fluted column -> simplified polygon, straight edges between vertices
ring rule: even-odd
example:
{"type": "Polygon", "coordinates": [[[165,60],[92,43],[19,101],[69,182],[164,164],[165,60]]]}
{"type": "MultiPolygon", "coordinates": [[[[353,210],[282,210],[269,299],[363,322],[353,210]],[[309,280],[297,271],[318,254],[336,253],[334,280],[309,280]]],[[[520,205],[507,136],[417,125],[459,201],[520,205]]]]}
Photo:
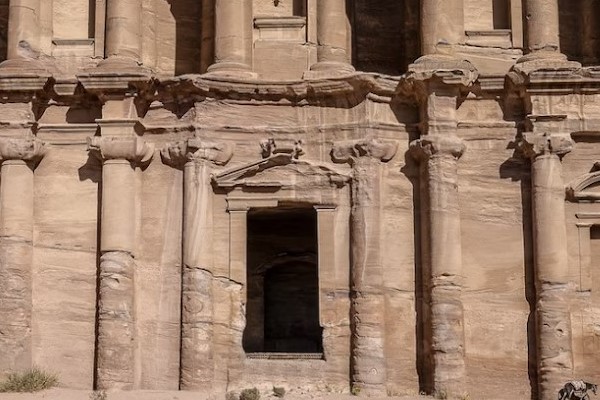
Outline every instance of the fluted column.
{"type": "Polygon", "coordinates": [[[32,338],[31,334],[32,296],[33,231],[34,181],[33,168],[45,153],[45,145],[40,141],[32,137],[30,138],[0,138],[0,160],[1,164],[0,175],[0,355],[0,373],[24,369],[32,367],[32,338]]]}
{"type": "Polygon", "coordinates": [[[317,63],[311,66],[311,70],[316,71],[351,72],[355,69],[351,66],[349,43],[350,45],[350,25],[346,7],[346,0],[317,1],[317,63]]]}
{"type": "Polygon", "coordinates": [[[342,162],[349,162],[353,168],[351,224],[351,325],[352,332],[351,345],[351,367],[352,389],[362,395],[373,396],[383,396],[387,395],[386,386],[385,328],[385,306],[383,288],[383,271],[381,249],[381,190],[382,162],[388,162],[397,152],[397,142],[367,139],[363,140],[337,143],[332,154],[335,161],[342,162]]]}
{"type": "Polygon", "coordinates": [[[460,210],[458,188],[458,161],[465,149],[464,142],[452,134],[426,134],[411,144],[413,153],[421,163],[423,181],[420,184],[425,186],[428,208],[424,214],[423,222],[427,224],[425,228],[428,253],[423,258],[428,260],[428,274],[422,278],[427,283],[429,304],[429,320],[425,330],[430,343],[430,367],[432,375],[433,391],[437,393],[445,392],[449,395],[462,395],[465,382],[463,305],[461,300],[462,284],[462,268],[460,210]]]}
{"type": "Polygon", "coordinates": [[[212,190],[210,176],[213,165],[225,165],[232,156],[232,147],[227,144],[208,142],[195,138],[169,146],[162,151],[163,161],[169,165],[183,169],[184,176],[183,233],[183,263],[182,272],[181,361],[180,388],[184,390],[196,390],[209,391],[213,389],[214,377],[213,325],[213,301],[212,246],[211,226],[212,220],[212,190]]]}
{"type": "Polygon", "coordinates": [[[141,62],[142,46],[142,31],[141,26],[142,8],[142,4],[141,0],[107,0],[106,13],[105,57],[114,62],[117,61],[135,66],[141,62]]]}
{"type": "Polygon", "coordinates": [[[97,357],[96,385],[98,389],[134,389],[134,336],[135,328],[134,305],[134,277],[136,238],[136,185],[135,166],[149,162],[153,154],[154,147],[145,143],[142,139],[129,133],[133,130],[134,121],[98,121],[102,131],[106,131],[107,137],[92,137],[89,142],[89,150],[103,161],[102,177],[101,232],[99,278],[97,357]]]}
{"type": "Polygon", "coordinates": [[[214,63],[208,67],[207,71],[213,73],[228,74],[247,76],[251,76],[252,66],[252,0],[213,0],[215,5],[215,30],[214,63]]]}
{"type": "Polygon", "coordinates": [[[40,0],[10,0],[9,5],[8,37],[7,50],[7,59],[11,60],[19,58],[35,58],[35,51],[39,50],[40,30],[39,31],[40,0]]]}
{"type": "Polygon", "coordinates": [[[464,21],[464,0],[421,0],[421,35],[422,55],[428,55],[438,53],[446,53],[450,46],[464,43],[465,36],[464,21]]]}
{"type": "Polygon", "coordinates": [[[561,158],[572,150],[572,143],[568,135],[558,135],[531,133],[524,136],[521,146],[525,155],[531,159],[533,210],[534,261],[536,297],[536,323],[538,384],[539,400],[553,400],[564,383],[572,378],[573,362],[569,301],[568,253],[565,208],[565,187],[563,179],[561,158]]]}

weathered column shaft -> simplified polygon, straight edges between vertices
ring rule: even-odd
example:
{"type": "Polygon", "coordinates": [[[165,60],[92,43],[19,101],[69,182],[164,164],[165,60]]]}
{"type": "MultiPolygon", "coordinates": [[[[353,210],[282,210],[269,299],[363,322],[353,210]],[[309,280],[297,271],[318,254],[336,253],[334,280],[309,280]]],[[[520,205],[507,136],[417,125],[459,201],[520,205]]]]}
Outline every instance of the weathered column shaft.
{"type": "Polygon", "coordinates": [[[449,45],[454,45],[464,43],[465,32],[464,25],[464,7],[463,0],[421,0],[421,41],[423,55],[438,53],[438,44],[449,45]]]}
{"type": "Polygon", "coordinates": [[[381,257],[381,205],[380,192],[381,168],[382,162],[387,162],[396,154],[397,146],[396,142],[368,139],[336,143],[332,155],[337,162],[349,162],[353,167],[351,229],[351,327],[352,331],[351,344],[351,373],[353,390],[368,396],[383,396],[387,394],[386,386],[387,380],[385,354],[385,308],[383,282],[383,269],[381,257]]]}
{"type": "Polygon", "coordinates": [[[532,159],[532,191],[535,283],[536,291],[536,315],[538,362],[538,388],[540,400],[554,400],[558,391],[566,381],[572,378],[573,361],[569,301],[570,283],[568,273],[568,259],[565,205],[565,187],[562,176],[561,156],[571,151],[572,144],[568,135],[553,135],[532,133],[525,135],[522,145],[526,155],[532,159]]]}
{"type": "Polygon", "coordinates": [[[460,139],[453,135],[429,134],[412,144],[417,156],[421,161],[422,179],[421,183],[425,188],[427,210],[423,219],[426,244],[423,249],[428,252],[422,258],[428,261],[423,279],[428,292],[424,297],[429,300],[427,312],[428,319],[425,331],[431,346],[428,352],[432,370],[431,389],[438,393],[445,392],[451,395],[463,394],[465,373],[464,352],[464,313],[461,299],[462,287],[462,267],[460,215],[458,188],[458,160],[464,152],[464,145],[460,139]]]}
{"type": "Polygon", "coordinates": [[[569,302],[568,295],[569,289],[567,239],[564,204],[565,200],[565,189],[562,177],[562,166],[558,154],[547,154],[536,157],[532,162],[532,185],[534,230],[535,278],[537,299],[536,306],[538,353],[539,399],[546,400],[555,398],[557,392],[571,376],[573,366],[569,302]]]}
{"type": "Polygon", "coordinates": [[[350,64],[350,52],[348,47],[350,42],[349,37],[349,20],[346,9],[346,0],[330,0],[326,1],[317,1],[317,58],[319,63],[328,62],[346,64],[350,64]]]}
{"type": "Polygon", "coordinates": [[[24,161],[20,160],[3,161],[1,168],[0,201],[0,352],[0,371],[30,368],[32,361],[31,319],[32,303],[32,269],[33,253],[32,248],[33,226],[33,171],[24,161]]]}
{"type": "Polygon", "coordinates": [[[560,51],[558,0],[529,0],[525,1],[526,11],[527,30],[526,34],[528,51],[532,52],[540,50],[555,51],[560,51]]]}
{"type": "Polygon", "coordinates": [[[226,164],[232,156],[232,148],[227,145],[209,142],[195,138],[182,142],[173,144],[162,150],[163,162],[178,168],[183,167],[184,181],[183,224],[182,305],[182,334],[180,372],[180,388],[186,390],[198,390],[209,391],[214,388],[215,373],[214,354],[214,303],[212,263],[212,192],[210,173],[214,164],[221,165],[226,164]]]}
{"type": "Polygon", "coordinates": [[[215,31],[214,64],[207,69],[210,71],[228,70],[235,71],[250,71],[252,67],[252,0],[214,0],[215,4],[215,31]]]}
{"type": "MultiPolygon", "coordinates": [[[[38,49],[39,45],[39,22],[40,0],[10,0],[9,7],[8,35],[7,52],[7,59],[13,59],[26,56],[28,46],[34,51],[38,49]]],[[[29,57],[34,58],[34,54],[30,53],[29,57]]]]}
{"type": "Polygon", "coordinates": [[[32,297],[32,283],[34,203],[34,179],[33,168],[45,153],[45,147],[42,142],[32,137],[22,138],[5,138],[0,138],[0,161],[2,165],[0,169],[0,355],[0,372],[7,372],[11,370],[28,368],[32,367],[32,339],[31,335],[32,297]]]}
{"type": "Polygon", "coordinates": [[[155,147],[146,144],[133,134],[136,120],[98,120],[101,130],[105,136],[89,138],[88,149],[103,161],[102,180],[101,230],[98,301],[97,356],[96,387],[100,389],[117,389],[126,390],[135,388],[135,379],[134,368],[136,363],[135,344],[134,270],[135,266],[137,201],[136,200],[136,165],[150,161],[155,147]]]}
{"type": "Polygon", "coordinates": [[[112,388],[125,389],[132,389],[134,382],[134,290],[133,279],[135,263],[133,257],[135,233],[135,172],[128,159],[105,160],[103,165],[102,180],[101,252],[99,282],[99,304],[97,350],[97,388],[102,389],[112,388]]]}
{"type": "Polygon", "coordinates": [[[182,296],[181,389],[211,389],[214,373],[213,344],[213,276],[210,270],[210,266],[207,262],[207,253],[211,244],[208,226],[212,212],[210,177],[210,169],[207,161],[189,161],[184,168],[184,211],[183,232],[184,250],[183,248],[182,296]]]}
{"type": "Polygon", "coordinates": [[[430,269],[429,286],[432,358],[434,369],[434,387],[438,390],[460,390],[464,373],[464,341],[463,308],[461,300],[462,284],[462,267],[460,217],[460,211],[458,197],[458,184],[457,159],[453,155],[441,153],[431,156],[427,162],[429,205],[429,251],[430,269]]]}
{"type": "Polygon", "coordinates": [[[142,9],[141,0],[107,0],[106,22],[105,57],[117,56],[130,58],[137,61],[141,61],[142,37],[141,21],[142,9]]]}
{"type": "Polygon", "coordinates": [[[383,276],[380,243],[380,180],[379,161],[366,158],[357,159],[354,170],[351,223],[351,253],[352,257],[351,278],[352,350],[352,368],[353,388],[358,388],[361,394],[385,394],[386,376],[386,369],[384,349],[384,336],[385,322],[384,313],[383,276]]]}

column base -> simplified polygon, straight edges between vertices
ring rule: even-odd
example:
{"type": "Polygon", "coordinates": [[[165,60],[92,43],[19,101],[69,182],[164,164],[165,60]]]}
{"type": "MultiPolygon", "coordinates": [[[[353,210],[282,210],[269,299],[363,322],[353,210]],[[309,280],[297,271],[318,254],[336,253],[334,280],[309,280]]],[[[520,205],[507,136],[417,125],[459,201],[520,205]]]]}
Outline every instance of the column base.
{"type": "Polygon", "coordinates": [[[323,61],[315,63],[311,66],[309,71],[305,71],[303,75],[303,79],[309,80],[345,76],[352,74],[356,71],[354,67],[350,64],[345,62],[329,61],[323,61]]]}
{"type": "Polygon", "coordinates": [[[582,68],[582,65],[578,62],[568,60],[567,56],[557,51],[549,50],[537,50],[526,55],[520,58],[515,65],[514,69],[520,72],[529,72],[542,69],[549,70],[573,70],[582,68]]]}
{"type": "Polygon", "coordinates": [[[232,62],[218,62],[209,66],[205,75],[212,76],[225,77],[229,77],[245,79],[256,79],[259,75],[253,72],[250,66],[244,63],[232,62]]]}

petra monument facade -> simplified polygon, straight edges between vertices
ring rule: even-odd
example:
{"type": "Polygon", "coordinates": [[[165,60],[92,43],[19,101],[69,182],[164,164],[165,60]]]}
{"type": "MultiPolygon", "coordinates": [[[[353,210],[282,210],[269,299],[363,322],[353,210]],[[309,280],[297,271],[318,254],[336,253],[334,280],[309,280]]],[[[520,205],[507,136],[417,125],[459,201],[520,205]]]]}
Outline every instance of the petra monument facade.
{"type": "Polygon", "coordinates": [[[0,0],[0,297],[0,376],[35,365],[57,372],[64,387],[82,389],[161,390],[199,391],[219,395],[249,387],[295,387],[368,396],[434,393],[483,399],[552,399],[568,379],[600,382],[600,69],[600,1],[583,0],[0,0]]]}

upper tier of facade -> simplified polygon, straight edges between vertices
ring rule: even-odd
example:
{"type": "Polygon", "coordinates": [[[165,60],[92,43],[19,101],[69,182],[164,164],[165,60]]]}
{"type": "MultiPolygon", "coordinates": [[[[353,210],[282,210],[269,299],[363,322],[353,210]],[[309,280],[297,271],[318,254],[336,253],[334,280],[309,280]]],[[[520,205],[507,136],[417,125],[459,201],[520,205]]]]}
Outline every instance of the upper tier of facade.
{"type": "Polygon", "coordinates": [[[295,80],[307,75],[321,74],[325,70],[345,71],[354,70],[401,76],[419,56],[440,52],[471,61],[481,74],[504,74],[525,54],[540,50],[559,51],[585,66],[600,64],[600,26],[592,16],[600,14],[600,3],[592,0],[563,1],[557,0],[449,0],[445,1],[339,0],[206,0],[0,0],[0,61],[20,57],[38,59],[53,75],[73,76],[111,56],[128,57],[160,77],[187,74],[244,72],[262,80],[295,80]]]}

